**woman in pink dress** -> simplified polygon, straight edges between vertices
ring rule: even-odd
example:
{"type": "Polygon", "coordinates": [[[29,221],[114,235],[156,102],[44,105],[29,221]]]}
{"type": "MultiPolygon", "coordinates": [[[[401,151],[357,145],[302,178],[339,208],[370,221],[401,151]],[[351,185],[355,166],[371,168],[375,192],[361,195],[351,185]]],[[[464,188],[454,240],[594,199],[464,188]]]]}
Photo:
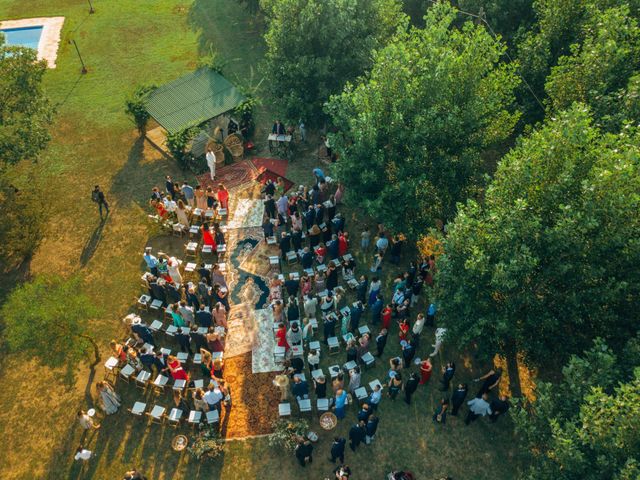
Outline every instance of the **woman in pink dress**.
{"type": "Polygon", "coordinates": [[[227,189],[225,188],[223,184],[219,184],[218,186],[217,197],[220,204],[221,208],[226,209],[228,208],[229,193],[227,189]]]}
{"type": "Polygon", "coordinates": [[[221,326],[227,329],[227,314],[226,310],[222,304],[222,303],[218,302],[215,306],[213,312],[213,317],[216,325],[221,326]]]}

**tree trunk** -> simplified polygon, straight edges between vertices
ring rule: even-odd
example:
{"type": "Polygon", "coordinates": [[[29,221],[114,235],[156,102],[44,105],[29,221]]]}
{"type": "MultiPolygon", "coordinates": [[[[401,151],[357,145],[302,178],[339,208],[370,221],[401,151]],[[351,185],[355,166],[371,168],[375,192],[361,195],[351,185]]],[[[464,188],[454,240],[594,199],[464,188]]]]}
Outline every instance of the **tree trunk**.
{"type": "Polygon", "coordinates": [[[505,346],[505,356],[507,369],[507,373],[509,377],[509,383],[512,397],[521,397],[522,393],[518,365],[518,360],[517,358],[518,354],[515,340],[509,339],[505,346]]]}
{"type": "Polygon", "coordinates": [[[91,370],[96,369],[95,368],[98,364],[100,362],[101,358],[98,345],[94,339],[88,335],[84,334],[82,334],[78,335],[82,338],[87,339],[92,345],[94,349],[94,358],[95,356],[94,362],[90,364],[90,366],[91,370]]]}

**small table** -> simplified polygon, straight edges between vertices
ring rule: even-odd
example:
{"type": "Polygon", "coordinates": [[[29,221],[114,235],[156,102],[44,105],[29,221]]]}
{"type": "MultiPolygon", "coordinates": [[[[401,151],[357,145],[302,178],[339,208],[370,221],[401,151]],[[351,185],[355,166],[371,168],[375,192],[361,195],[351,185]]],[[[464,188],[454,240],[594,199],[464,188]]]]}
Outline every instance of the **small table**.
{"type": "Polygon", "coordinates": [[[288,155],[289,151],[289,145],[292,140],[292,136],[282,134],[278,135],[273,133],[268,135],[268,139],[269,149],[270,153],[282,154],[284,156],[288,155]]]}

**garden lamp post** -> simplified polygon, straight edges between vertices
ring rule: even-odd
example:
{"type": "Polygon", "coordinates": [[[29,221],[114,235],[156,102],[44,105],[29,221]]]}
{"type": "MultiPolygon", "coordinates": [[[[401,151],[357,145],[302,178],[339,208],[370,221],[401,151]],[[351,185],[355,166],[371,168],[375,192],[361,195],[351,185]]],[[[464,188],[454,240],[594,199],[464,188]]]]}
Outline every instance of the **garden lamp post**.
{"type": "Polygon", "coordinates": [[[85,65],[83,60],[76,42],[74,38],[72,41],[82,66],[81,72],[82,74],[86,74],[88,71],[85,65]]]}
{"type": "Polygon", "coordinates": [[[91,0],[88,0],[88,1],[90,8],[89,13],[91,14],[95,13],[95,11],[92,5],[92,4],[91,0]]]}

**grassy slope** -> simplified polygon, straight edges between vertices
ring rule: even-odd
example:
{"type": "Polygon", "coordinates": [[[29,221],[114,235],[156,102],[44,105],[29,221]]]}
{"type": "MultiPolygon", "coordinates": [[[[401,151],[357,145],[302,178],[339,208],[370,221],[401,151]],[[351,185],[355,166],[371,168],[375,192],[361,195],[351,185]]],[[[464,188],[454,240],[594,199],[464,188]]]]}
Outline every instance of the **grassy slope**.
{"type": "MultiPolygon", "coordinates": [[[[213,46],[228,60],[227,75],[234,81],[256,86],[260,79],[255,67],[264,50],[256,27],[231,0],[93,1],[98,13],[88,16],[86,3],[80,0],[35,1],[0,0],[2,18],[62,15],[66,17],[57,69],[47,75],[48,92],[59,107],[51,146],[36,167],[26,166],[17,174],[24,189],[30,188],[27,180],[34,171],[38,175],[35,188],[44,189],[51,212],[43,243],[32,263],[32,273],[58,272],[66,275],[79,270],[86,280],[85,287],[105,313],[90,326],[103,345],[120,332],[119,319],[127,312],[138,289],[139,251],[149,237],[144,223],[146,193],[168,173],[180,176],[173,163],[139,141],[123,111],[123,96],[138,83],[162,83],[194,68],[198,55],[213,46]],[[114,211],[103,231],[98,230],[98,216],[89,199],[90,187],[96,183],[103,185],[114,211]],[[75,37],[91,73],[80,77],[78,60],[68,40],[75,37]]],[[[74,422],[74,411],[82,406],[87,374],[83,367],[76,384],[66,385],[63,372],[52,372],[9,355],[0,374],[0,428],[10,449],[5,450],[0,468],[3,478],[117,478],[128,465],[137,464],[154,478],[296,478],[299,471],[291,458],[269,450],[264,440],[231,443],[220,461],[200,465],[167,450],[172,431],[132,424],[124,413],[107,420],[90,445],[99,455],[92,467],[83,473],[69,459],[80,438],[74,422]]],[[[453,422],[439,433],[428,420],[438,393],[421,390],[411,408],[401,403],[384,405],[378,442],[369,449],[347,459],[361,478],[381,478],[382,472],[400,464],[410,465],[425,478],[448,472],[457,478],[512,478],[512,462],[503,456],[512,437],[504,426],[475,425],[468,431],[453,422]]],[[[293,164],[290,176],[297,181],[306,181],[316,151],[309,149],[307,160],[293,164]]],[[[321,478],[328,473],[325,443],[317,453],[309,478],[321,478]]],[[[265,104],[259,115],[260,124],[266,125],[268,108],[265,104]]]]}

